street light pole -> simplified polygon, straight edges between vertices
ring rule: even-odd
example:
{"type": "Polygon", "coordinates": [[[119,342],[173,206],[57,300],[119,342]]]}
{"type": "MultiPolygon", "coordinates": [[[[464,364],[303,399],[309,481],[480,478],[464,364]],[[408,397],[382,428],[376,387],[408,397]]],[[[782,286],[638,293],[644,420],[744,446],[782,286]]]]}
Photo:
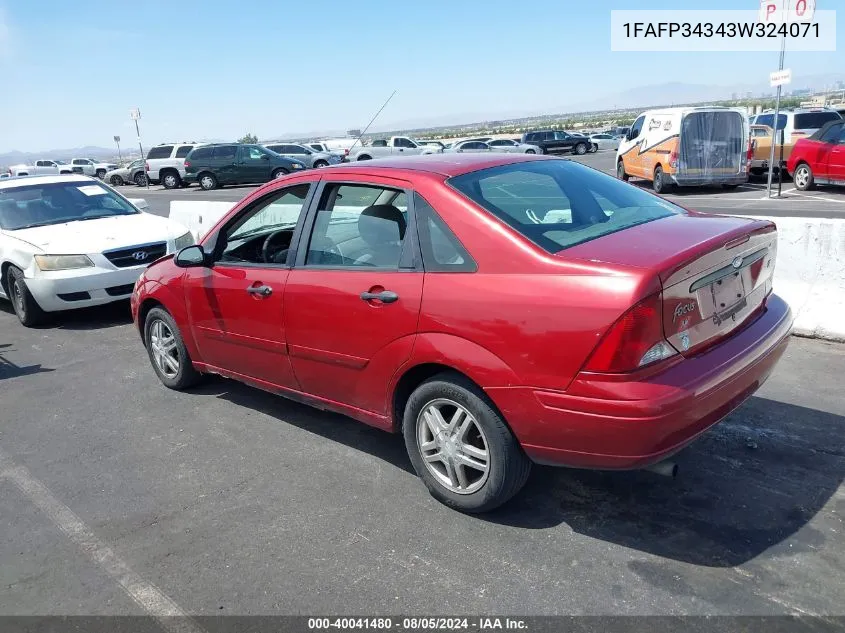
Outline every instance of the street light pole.
{"type": "MultiPolygon", "coordinates": [[[[141,117],[139,108],[134,108],[130,110],[130,118],[135,122],[136,132],[141,158],[143,161],[144,157],[138,121],[141,117]]],[[[149,178],[146,161],[144,161],[144,170],[146,183],[146,187],[149,191],[149,178]]]]}

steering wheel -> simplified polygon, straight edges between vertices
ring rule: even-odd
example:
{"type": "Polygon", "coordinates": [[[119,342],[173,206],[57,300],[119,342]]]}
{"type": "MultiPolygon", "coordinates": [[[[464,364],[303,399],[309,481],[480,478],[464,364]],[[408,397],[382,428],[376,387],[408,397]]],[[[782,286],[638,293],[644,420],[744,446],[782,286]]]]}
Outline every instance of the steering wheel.
{"type": "Polygon", "coordinates": [[[270,246],[274,238],[279,235],[283,233],[289,233],[291,229],[282,229],[271,232],[265,239],[263,243],[261,252],[262,256],[262,260],[266,263],[278,263],[270,260],[270,246]]]}

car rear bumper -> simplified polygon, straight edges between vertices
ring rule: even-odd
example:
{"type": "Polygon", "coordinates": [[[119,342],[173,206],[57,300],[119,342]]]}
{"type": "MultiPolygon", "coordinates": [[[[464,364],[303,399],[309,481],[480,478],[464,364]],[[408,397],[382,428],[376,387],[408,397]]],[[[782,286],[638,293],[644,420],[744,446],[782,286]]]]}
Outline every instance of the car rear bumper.
{"type": "Polygon", "coordinates": [[[727,175],[715,174],[706,176],[674,174],[669,174],[664,172],[664,175],[670,179],[672,183],[678,186],[698,186],[719,185],[724,184],[731,185],[747,183],[748,179],[747,173],[727,175]]]}
{"type": "Polygon", "coordinates": [[[751,323],[725,341],[693,357],[680,359],[655,375],[639,372],[640,378],[621,376],[615,380],[582,372],[564,392],[517,387],[487,389],[487,393],[501,410],[529,457],[539,463],[601,469],[632,469],[658,462],[684,447],[739,406],[758,389],[768,377],[787,347],[793,319],[788,305],[778,296],[771,294],[764,312],[751,323]]]}
{"type": "Polygon", "coordinates": [[[26,279],[27,288],[44,311],[52,312],[101,305],[128,298],[131,294],[133,285],[147,266],[143,265],[115,270],[107,270],[96,267],[46,273],[40,273],[36,276],[26,279]]]}

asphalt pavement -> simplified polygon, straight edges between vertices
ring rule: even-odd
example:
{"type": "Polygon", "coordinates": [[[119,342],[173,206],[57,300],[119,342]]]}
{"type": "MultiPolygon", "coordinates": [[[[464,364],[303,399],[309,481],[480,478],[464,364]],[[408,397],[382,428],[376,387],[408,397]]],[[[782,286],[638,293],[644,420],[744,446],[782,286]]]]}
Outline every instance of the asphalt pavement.
{"type": "Polygon", "coordinates": [[[165,389],[156,379],[124,305],[66,313],[42,329],[21,328],[5,302],[0,305],[0,614],[141,614],[150,609],[197,614],[643,614],[845,614],[845,490],[845,401],[840,395],[845,346],[795,338],[770,380],[742,408],[677,456],[681,474],[674,480],[643,471],[606,473],[536,467],[524,492],[504,508],[485,516],[463,516],[434,501],[412,473],[401,438],[218,377],[184,394],[165,389]]]}
{"type": "MultiPolygon", "coordinates": [[[[797,191],[791,181],[783,182],[780,197],[768,198],[765,180],[757,178],[731,191],[717,187],[691,188],[678,189],[666,194],[666,198],[688,208],[713,213],[732,215],[759,215],[773,217],[845,218],[845,187],[821,187],[809,192],[797,191]]],[[[144,197],[149,204],[151,212],[164,216],[169,215],[170,201],[175,200],[208,200],[237,202],[253,190],[254,186],[228,186],[207,193],[196,186],[174,190],[167,190],[160,186],[152,186],[148,189],[129,185],[119,189],[129,197],[144,197]]],[[[571,158],[609,174],[615,174],[615,151],[601,151],[596,153],[571,158]]],[[[651,190],[651,185],[646,181],[631,179],[632,184],[651,190]]]]}

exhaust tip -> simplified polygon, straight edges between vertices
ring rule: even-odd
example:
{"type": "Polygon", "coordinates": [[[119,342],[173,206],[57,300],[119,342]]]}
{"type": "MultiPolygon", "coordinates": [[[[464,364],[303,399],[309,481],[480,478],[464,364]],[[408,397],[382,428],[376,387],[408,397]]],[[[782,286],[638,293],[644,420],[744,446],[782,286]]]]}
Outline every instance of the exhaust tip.
{"type": "Polygon", "coordinates": [[[646,467],[643,469],[663,476],[669,477],[673,479],[676,478],[679,470],[678,464],[673,461],[666,460],[646,467]]]}

